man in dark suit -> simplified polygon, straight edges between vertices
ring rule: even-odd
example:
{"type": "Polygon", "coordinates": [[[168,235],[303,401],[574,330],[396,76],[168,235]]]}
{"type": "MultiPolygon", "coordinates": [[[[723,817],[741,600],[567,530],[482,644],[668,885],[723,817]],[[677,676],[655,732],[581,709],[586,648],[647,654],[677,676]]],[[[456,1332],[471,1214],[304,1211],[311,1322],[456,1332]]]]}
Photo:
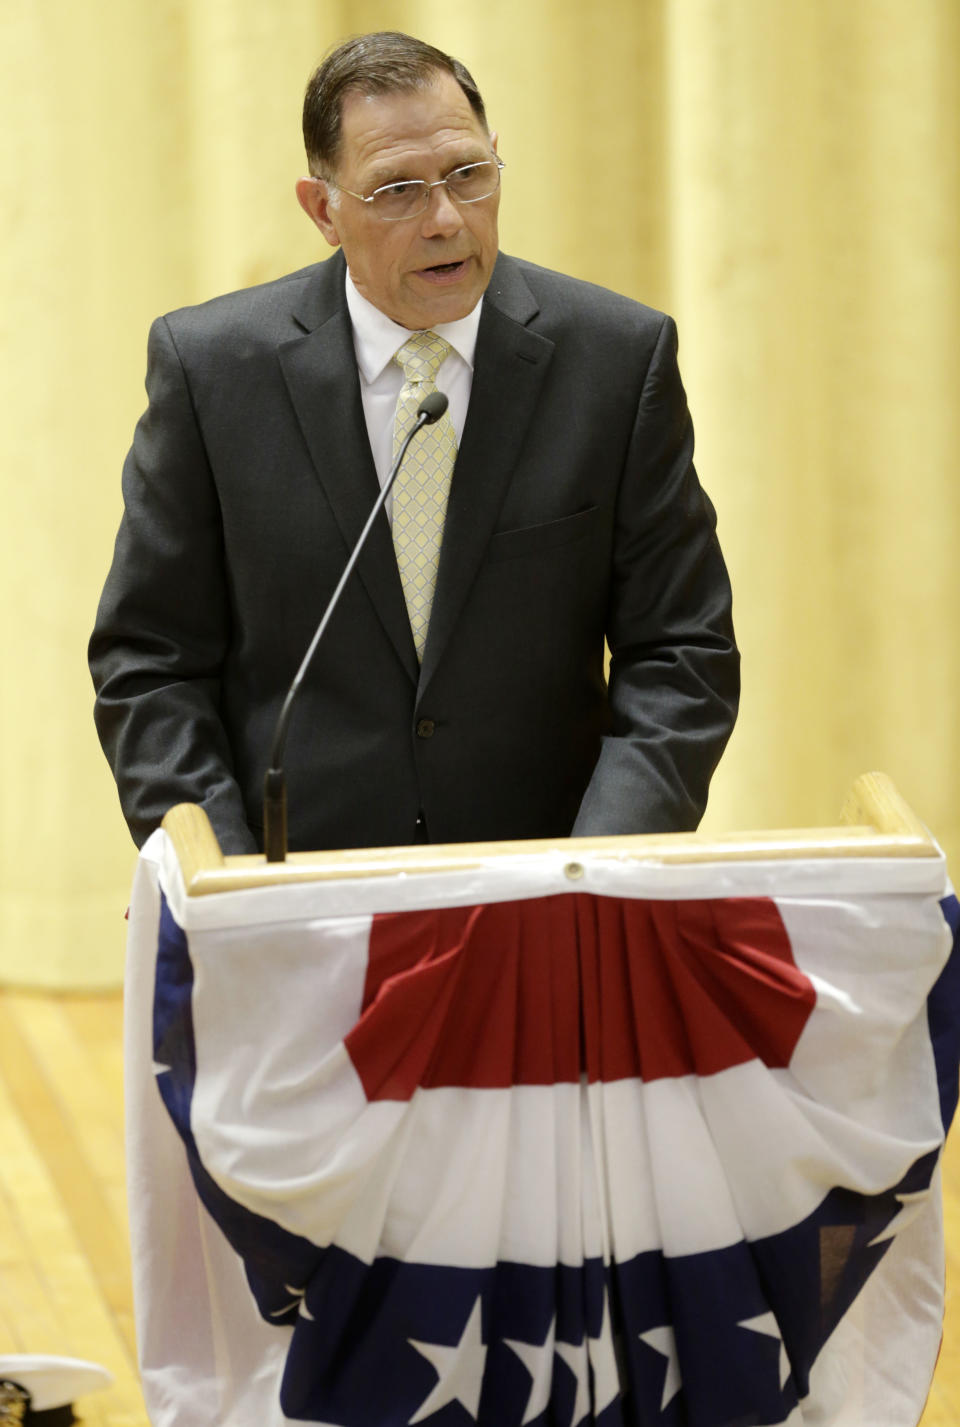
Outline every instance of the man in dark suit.
{"type": "Polygon", "coordinates": [[[140,843],[174,802],[201,803],[228,853],[260,846],[262,774],[281,701],[388,470],[402,401],[435,385],[449,395],[446,475],[438,456],[439,530],[426,590],[415,597],[397,529],[416,522],[417,484],[380,517],[302,688],[287,753],[291,846],[312,848],[692,829],[702,815],[710,777],[735,721],[739,684],[727,581],[711,507],[694,474],[692,429],[676,364],[676,333],[671,319],[606,291],[497,254],[500,163],[476,85],[460,63],[405,35],[372,35],[348,42],[326,60],[309,85],[303,119],[311,174],[297,185],[300,203],[338,254],[324,264],[159,320],[151,331],[147,408],[124,471],[125,512],[90,647],[98,727],[134,838],[140,843]],[[392,355],[410,341],[437,348],[425,385],[392,355]],[[608,688],[604,673],[604,638],[612,653],[608,688]]]}

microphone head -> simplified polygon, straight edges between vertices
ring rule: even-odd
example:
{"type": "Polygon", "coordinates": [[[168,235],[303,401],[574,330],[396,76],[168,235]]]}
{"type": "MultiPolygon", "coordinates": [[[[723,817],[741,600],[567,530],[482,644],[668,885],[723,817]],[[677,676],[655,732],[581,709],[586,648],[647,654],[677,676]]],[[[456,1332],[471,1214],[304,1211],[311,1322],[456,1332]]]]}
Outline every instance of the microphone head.
{"type": "Polygon", "coordinates": [[[433,424],[445,413],[449,404],[447,396],[438,390],[428,394],[418,407],[417,416],[425,418],[425,424],[433,424]]]}

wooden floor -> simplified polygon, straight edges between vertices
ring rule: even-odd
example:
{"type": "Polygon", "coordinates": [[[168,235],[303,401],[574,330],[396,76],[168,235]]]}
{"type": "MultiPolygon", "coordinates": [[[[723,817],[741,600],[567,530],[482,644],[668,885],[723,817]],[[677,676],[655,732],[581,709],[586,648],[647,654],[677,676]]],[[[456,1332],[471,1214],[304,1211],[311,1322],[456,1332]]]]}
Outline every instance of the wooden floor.
{"type": "MultiPolygon", "coordinates": [[[[0,991],[0,1353],[61,1353],[100,1362],[115,1375],[115,1387],[78,1403],[81,1422],[99,1427],[148,1427],[137,1381],[126,1231],[122,1137],[121,1002],[119,996],[52,996],[0,991]]],[[[922,1427],[957,1427],[960,1422],[960,1130],[949,1144],[945,1164],[945,1201],[948,1248],[948,1303],[943,1350],[922,1427]]]]}

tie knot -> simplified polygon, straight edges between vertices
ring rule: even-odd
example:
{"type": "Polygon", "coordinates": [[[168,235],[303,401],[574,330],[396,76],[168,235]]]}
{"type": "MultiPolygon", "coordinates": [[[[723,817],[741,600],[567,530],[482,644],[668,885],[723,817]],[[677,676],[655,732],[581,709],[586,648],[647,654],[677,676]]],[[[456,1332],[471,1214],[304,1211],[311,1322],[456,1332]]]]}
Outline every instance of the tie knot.
{"type": "Polygon", "coordinates": [[[402,368],[406,382],[414,384],[427,383],[435,383],[438,370],[452,349],[449,343],[431,331],[416,332],[395,353],[393,361],[402,368]]]}

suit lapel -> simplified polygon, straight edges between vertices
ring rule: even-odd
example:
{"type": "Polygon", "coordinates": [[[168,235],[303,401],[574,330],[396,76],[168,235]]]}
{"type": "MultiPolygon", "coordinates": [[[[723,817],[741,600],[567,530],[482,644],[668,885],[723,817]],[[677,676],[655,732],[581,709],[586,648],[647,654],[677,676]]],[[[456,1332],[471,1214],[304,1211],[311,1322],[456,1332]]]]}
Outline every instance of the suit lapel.
{"type": "Polygon", "coordinates": [[[555,344],[524,326],[539,311],[534,299],[511,259],[499,258],[485,298],[478,335],[468,416],[452,480],[436,587],[420,681],[421,691],[428,684],[448,643],[495,526],[553,353],[555,344]]]}
{"type": "MultiPolygon", "coordinates": [[[[344,263],[340,253],[318,267],[316,278],[295,317],[305,334],[281,345],[278,354],[289,394],[319,479],[348,551],[353,549],[380,489],[367,437],[349,317],[344,292],[344,263]]],[[[417,682],[419,669],[388,523],[382,511],[369,536],[356,570],[384,628],[412,681],[417,682]]]]}

